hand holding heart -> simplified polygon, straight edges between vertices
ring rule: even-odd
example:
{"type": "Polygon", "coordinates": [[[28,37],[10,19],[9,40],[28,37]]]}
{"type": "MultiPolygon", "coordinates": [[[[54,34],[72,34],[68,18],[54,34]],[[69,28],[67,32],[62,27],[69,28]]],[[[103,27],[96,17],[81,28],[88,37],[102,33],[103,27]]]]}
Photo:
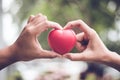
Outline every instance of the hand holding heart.
{"type": "Polygon", "coordinates": [[[21,33],[19,37],[16,41],[12,47],[14,51],[14,53],[15,59],[19,61],[20,60],[29,60],[37,58],[52,58],[60,56],[65,54],[66,53],[70,52],[76,43],[77,39],[76,41],[76,36],[74,32],[70,28],[74,27],[74,25],[72,26],[71,22],[69,23],[63,28],[57,23],[50,21],[47,20],[47,17],[41,14],[39,14],[35,16],[31,16],[29,19],[27,24],[21,33]],[[50,47],[54,50],[52,51],[44,50],[41,46],[37,38],[37,37],[41,35],[41,33],[48,29],[49,28],[53,28],[55,29],[51,31],[48,38],[48,43],[49,41],[50,47]],[[68,27],[71,26],[73,27],[68,27]],[[60,54],[62,55],[59,55],[60,54]]]}
{"type": "Polygon", "coordinates": [[[77,21],[72,21],[67,24],[64,28],[65,29],[69,29],[75,27],[79,27],[83,32],[76,35],[77,40],[76,45],[77,49],[81,51],[80,53],[70,53],[63,55],[65,57],[70,59],[74,61],[86,61],[99,62],[105,64],[114,68],[118,70],[119,72],[120,70],[120,55],[119,55],[115,52],[113,52],[107,49],[107,48],[102,41],[96,32],[96,31],[91,28],[81,20],[75,20],[77,21]],[[85,42],[85,43],[82,42],[86,41],[85,42]]]}
{"type": "Polygon", "coordinates": [[[81,20],[77,20],[69,22],[68,22],[66,26],[61,30],[55,30],[51,31],[48,37],[48,40],[49,44],[54,51],[60,53],[58,54],[62,54],[63,56],[72,60],[79,61],[79,60],[88,61],[92,61],[103,62],[105,57],[109,55],[107,54],[105,54],[110,52],[106,47],[97,34],[96,31],[91,28],[81,20]],[[69,31],[71,29],[75,27],[78,27],[82,32],[76,35],[76,37],[74,37],[75,35],[73,32],[69,31]],[[79,53],[67,53],[73,48],[76,43],[76,48],[81,52],[79,53]],[[68,31],[70,32],[67,32],[68,31]],[[69,46],[66,46],[67,45],[69,46]]]}
{"type": "Polygon", "coordinates": [[[32,60],[38,58],[51,58],[60,57],[62,56],[70,59],[73,60],[79,61],[80,60],[88,61],[99,62],[107,64],[119,70],[120,72],[120,57],[117,53],[113,52],[112,52],[106,48],[106,47],[97,34],[96,31],[91,28],[81,20],[77,20],[69,22],[68,23],[63,29],[58,23],[57,23],[50,21],[48,21],[46,16],[41,14],[39,14],[35,16],[31,16],[28,21],[28,22],[18,38],[13,44],[3,49],[0,49],[0,69],[1,69],[15,62],[20,61],[25,61],[32,60]],[[53,51],[44,50],[41,46],[37,38],[41,35],[41,33],[48,29],[49,28],[55,28],[49,34],[48,38],[48,42],[53,51]],[[76,48],[80,51],[82,51],[79,53],[72,53],[74,54],[69,53],[67,53],[71,51],[75,44],[76,44],[76,48]],[[75,34],[71,29],[75,27],[78,27],[82,32],[76,35],[75,34]]]}
{"type": "Polygon", "coordinates": [[[49,28],[61,29],[62,28],[59,24],[54,22],[48,21],[46,16],[41,14],[39,14],[35,16],[31,16],[28,21],[27,25],[25,27],[16,41],[11,47],[12,51],[13,49],[13,54],[11,54],[15,57],[11,57],[17,61],[23,61],[30,60],[38,58],[54,58],[60,56],[60,55],[55,52],[46,50],[43,49],[40,44],[37,38],[38,38],[39,35],[41,35],[41,33],[49,28]]]}
{"type": "Polygon", "coordinates": [[[72,60],[97,60],[98,58],[102,58],[97,54],[102,55],[101,52],[102,51],[108,51],[107,49],[102,42],[94,30],[92,29],[86,24],[81,20],[72,21],[67,23],[67,24],[63,29],[58,23],[52,22],[47,20],[46,16],[39,14],[40,15],[32,16],[31,16],[29,20],[27,25],[25,27],[20,36],[15,43],[13,47],[14,47],[18,50],[15,50],[15,53],[17,53],[17,59],[20,60],[29,60],[37,58],[53,58],[61,55],[58,54],[64,55],[63,56],[68,58],[72,60]],[[48,41],[50,46],[54,51],[52,51],[44,50],[41,46],[37,39],[38,36],[44,31],[48,29],[49,28],[53,28],[55,29],[51,31],[48,37],[48,41]],[[69,54],[68,52],[70,52],[76,43],[77,50],[83,51],[80,53],[69,54]],[[80,30],[83,31],[83,32],[76,35],[75,34],[71,29],[75,27],[79,27],[80,30]],[[82,45],[84,44],[80,43],[84,41],[87,41],[88,44],[86,45],[82,45]]]}
{"type": "Polygon", "coordinates": [[[64,55],[64,57],[68,58],[75,61],[80,61],[78,60],[86,61],[101,62],[105,61],[105,57],[107,57],[110,52],[106,47],[97,34],[96,31],[91,28],[81,20],[74,20],[76,21],[72,21],[67,24],[64,28],[65,29],[69,29],[75,27],[79,27],[79,29],[83,32],[78,34],[77,33],[76,38],[77,38],[76,47],[80,52],[81,53],[75,53],[71,54],[69,53],[64,55]],[[83,42],[85,41],[88,43],[84,45],[84,44],[81,43],[83,42]]]}

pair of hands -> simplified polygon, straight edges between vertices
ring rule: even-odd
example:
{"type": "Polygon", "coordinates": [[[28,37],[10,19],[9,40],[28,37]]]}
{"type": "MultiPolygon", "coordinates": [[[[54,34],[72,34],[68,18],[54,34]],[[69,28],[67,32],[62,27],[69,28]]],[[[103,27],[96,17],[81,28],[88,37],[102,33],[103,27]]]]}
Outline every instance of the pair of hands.
{"type": "MultiPolygon", "coordinates": [[[[59,24],[54,22],[48,21],[46,16],[41,14],[39,14],[35,16],[30,16],[30,17],[27,24],[16,41],[11,47],[11,49],[13,53],[12,55],[16,61],[26,61],[38,58],[50,58],[61,57],[61,55],[57,54],[56,52],[45,50],[42,48],[37,38],[41,35],[41,33],[50,28],[62,29],[62,28],[59,24]]],[[[81,20],[76,20],[74,21],[68,22],[66,26],[63,28],[68,29],[73,28],[77,26],[78,27],[79,27],[81,31],[82,29],[82,33],[77,34],[76,37],[78,42],[76,44],[77,49],[81,51],[80,53],[73,53],[75,54],[68,53],[62,56],[67,58],[68,58],[72,60],[79,61],[79,60],[86,61],[95,61],[102,62],[100,61],[106,59],[107,54],[109,51],[105,46],[97,34],[96,31],[91,28],[81,20]],[[87,40],[88,42],[88,44],[86,45],[82,45],[80,42],[84,40],[87,40]]]]}

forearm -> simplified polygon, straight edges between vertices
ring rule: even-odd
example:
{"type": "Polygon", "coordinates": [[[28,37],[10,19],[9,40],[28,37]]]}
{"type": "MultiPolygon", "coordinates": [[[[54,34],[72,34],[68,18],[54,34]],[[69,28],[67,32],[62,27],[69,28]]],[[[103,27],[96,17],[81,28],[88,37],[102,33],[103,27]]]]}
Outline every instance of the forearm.
{"type": "Polygon", "coordinates": [[[0,50],[0,70],[15,62],[15,59],[13,55],[14,54],[14,50],[13,50],[12,46],[8,46],[8,47],[1,49],[0,50]]]}
{"type": "Polygon", "coordinates": [[[103,63],[114,68],[117,70],[120,71],[120,55],[115,52],[109,52],[107,57],[106,57],[106,61],[103,61],[103,63]],[[107,58],[108,57],[108,58],[107,58]]]}

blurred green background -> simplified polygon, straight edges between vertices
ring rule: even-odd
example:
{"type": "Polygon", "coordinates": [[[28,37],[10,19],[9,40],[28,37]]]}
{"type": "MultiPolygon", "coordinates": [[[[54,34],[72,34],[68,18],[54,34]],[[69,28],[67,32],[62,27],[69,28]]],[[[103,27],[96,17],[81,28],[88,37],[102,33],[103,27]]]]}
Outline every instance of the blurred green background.
{"type": "MultiPolygon", "coordinates": [[[[9,38],[5,38],[9,36],[3,36],[6,42],[6,43],[10,44],[15,41],[15,39],[20,33],[27,22],[28,19],[30,15],[35,15],[39,13],[41,13],[47,16],[49,20],[54,21],[58,23],[64,27],[67,23],[67,22],[75,20],[81,19],[86,22],[89,26],[96,30],[102,40],[109,49],[116,52],[120,54],[120,0],[8,0],[10,1],[5,0],[1,0],[0,2],[1,8],[1,14],[3,18],[3,31],[3,35],[7,35],[4,29],[5,29],[5,27],[4,25],[10,22],[9,20],[9,16],[10,16],[11,24],[12,24],[11,28],[13,29],[14,27],[13,39],[11,40],[9,38]],[[8,16],[7,19],[8,21],[4,21],[4,17],[5,19],[7,15],[8,16]],[[9,6],[6,5],[9,4],[9,6]]],[[[47,37],[49,30],[45,32],[39,37],[39,40],[41,44],[44,49],[50,49],[47,42],[47,37]]],[[[16,76],[20,75],[18,71],[16,69],[14,70],[12,65],[12,70],[11,67],[8,69],[13,71],[16,76]]],[[[14,79],[10,78],[7,80],[14,80],[14,79]]],[[[23,80],[21,79],[17,78],[15,79],[17,80],[23,80]]],[[[75,48],[72,52],[76,52],[75,48]]],[[[60,79],[63,80],[67,80],[67,79],[60,79]]],[[[8,73],[10,73],[11,74],[12,73],[8,71],[8,73]]],[[[7,28],[6,28],[6,29],[10,30],[7,28]]],[[[10,35],[10,33],[7,34],[10,35]]],[[[7,75],[11,76],[9,74],[7,75]]],[[[71,80],[69,78],[68,80],[71,80]]],[[[33,63],[32,64],[34,67],[33,63]]],[[[90,80],[92,79],[87,79],[90,80]]],[[[67,77],[69,77],[68,75],[67,77]]],[[[73,80],[75,80],[74,78],[73,80]]]]}
{"type": "MultiPolygon", "coordinates": [[[[119,50],[120,44],[120,1],[118,0],[15,0],[15,1],[8,11],[10,13],[11,13],[14,19],[14,22],[18,24],[19,27],[24,26],[20,24],[22,24],[24,20],[29,19],[27,18],[31,15],[35,15],[39,13],[42,13],[47,16],[49,20],[57,22],[64,27],[65,24],[70,21],[74,20],[81,19],[87,23],[88,25],[96,30],[102,39],[109,49],[117,52],[120,53],[120,48],[119,50]],[[15,3],[19,9],[14,14],[14,10],[13,10],[15,3]]],[[[48,46],[46,41],[46,37],[48,32],[45,32],[41,37],[40,39],[41,43],[42,44],[44,48],[48,49],[48,46]]]]}

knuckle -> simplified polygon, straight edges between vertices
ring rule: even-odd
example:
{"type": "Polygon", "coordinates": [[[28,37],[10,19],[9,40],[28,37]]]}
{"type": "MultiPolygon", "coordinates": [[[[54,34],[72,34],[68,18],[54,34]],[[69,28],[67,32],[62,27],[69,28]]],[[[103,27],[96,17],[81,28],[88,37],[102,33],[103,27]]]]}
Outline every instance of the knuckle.
{"type": "Polygon", "coordinates": [[[95,30],[91,28],[90,32],[91,30],[90,34],[91,36],[95,36],[97,33],[95,30]]]}
{"type": "Polygon", "coordinates": [[[79,19],[78,21],[77,19],[78,26],[82,26],[81,25],[83,22],[83,20],[79,19]]]}
{"type": "Polygon", "coordinates": [[[47,16],[44,16],[44,19],[47,20],[47,16]]]}
{"type": "Polygon", "coordinates": [[[56,27],[60,26],[59,27],[61,26],[57,23],[55,22],[54,21],[53,26],[58,26],[56,27]]]}
{"type": "Polygon", "coordinates": [[[67,25],[72,26],[73,26],[73,22],[71,21],[67,23],[67,25]]]}
{"type": "Polygon", "coordinates": [[[38,16],[42,16],[41,12],[40,14],[39,12],[38,16]]]}
{"type": "Polygon", "coordinates": [[[45,22],[44,20],[44,24],[47,28],[49,25],[49,24],[47,20],[45,22]]]}
{"type": "Polygon", "coordinates": [[[67,24],[71,25],[72,23],[72,21],[68,22],[67,24]]]}
{"type": "Polygon", "coordinates": [[[74,24],[74,23],[78,26],[80,26],[83,21],[80,19],[79,20],[73,21],[68,22],[69,27],[70,26],[73,26],[74,24]]]}
{"type": "Polygon", "coordinates": [[[30,15],[30,17],[34,17],[34,15],[30,15]]]}
{"type": "Polygon", "coordinates": [[[46,21],[47,19],[47,17],[45,16],[40,16],[42,17],[39,17],[42,21],[46,21]]]}
{"type": "Polygon", "coordinates": [[[83,22],[81,19],[76,20],[80,23],[83,22]]]}

